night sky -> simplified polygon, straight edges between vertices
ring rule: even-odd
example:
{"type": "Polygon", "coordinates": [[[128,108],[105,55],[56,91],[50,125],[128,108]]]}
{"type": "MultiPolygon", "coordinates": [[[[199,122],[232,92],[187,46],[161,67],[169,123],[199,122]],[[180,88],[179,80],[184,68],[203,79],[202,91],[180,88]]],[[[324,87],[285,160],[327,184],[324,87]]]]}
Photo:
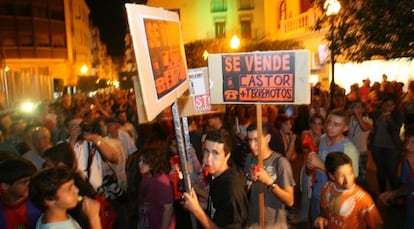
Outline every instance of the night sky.
{"type": "Polygon", "coordinates": [[[87,3],[90,9],[90,15],[93,22],[99,29],[100,31],[101,40],[107,45],[107,49],[108,55],[115,57],[116,56],[123,56],[124,52],[124,38],[127,28],[127,21],[125,9],[125,3],[128,2],[142,3],[146,3],[146,1],[142,1],[110,0],[86,0],[87,3]]]}

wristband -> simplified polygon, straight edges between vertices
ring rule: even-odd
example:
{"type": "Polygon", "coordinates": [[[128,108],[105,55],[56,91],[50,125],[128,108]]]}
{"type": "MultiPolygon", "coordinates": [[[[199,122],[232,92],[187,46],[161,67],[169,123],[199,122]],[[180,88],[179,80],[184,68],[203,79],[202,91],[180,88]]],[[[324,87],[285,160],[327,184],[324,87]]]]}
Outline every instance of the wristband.
{"type": "Polygon", "coordinates": [[[273,190],[276,186],[277,185],[276,182],[275,180],[272,184],[265,186],[268,188],[266,189],[273,190]]]}

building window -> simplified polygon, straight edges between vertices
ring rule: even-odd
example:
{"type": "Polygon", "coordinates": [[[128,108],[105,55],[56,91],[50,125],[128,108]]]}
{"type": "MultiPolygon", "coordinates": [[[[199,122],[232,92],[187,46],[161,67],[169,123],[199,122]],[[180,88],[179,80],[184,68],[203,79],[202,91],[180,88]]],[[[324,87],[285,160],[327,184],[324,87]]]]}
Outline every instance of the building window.
{"type": "Polygon", "coordinates": [[[52,35],[52,46],[56,48],[61,48],[66,47],[66,45],[65,36],[63,35],[52,35]]]}
{"type": "Polygon", "coordinates": [[[39,6],[34,6],[32,9],[34,18],[35,17],[46,18],[48,17],[47,8],[45,7],[39,6]]]}
{"type": "Polygon", "coordinates": [[[279,9],[280,16],[280,20],[286,20],[286,2],[284,1],[282,1],[280,5],[280,11],[279,9]]]}
{"type": "Polygon", "coordinates": [[[247,20],[245,19],[240,21],[241,33],[242,38],[245,38],[250,39],[251,37],[251,20],[247,20]]]}
{"type": "Polygon", "coordinates": [[[227,11],[227,1],[225,0],[211,0],[211,11],[214,12],[220,12],[227,11]]]}
{"type": "Polygon", "coordinates": [[[7,34],[2,34],[3,38],[2,42],[1,43],[2,46],[17,46],[16,39],[14,35],[15,34],[9,33],[7,34]]]}
{"type": "Polygon", "coordinates": [[[0,15],[13,15],[15,14],[14,5],[11,3],[0,3],[0,15]]]}
{"type": "Polygon", "coordinates": [[[30,3],[27,3],[30,5],[22,5],[24,4],[20,5],[21,4],[17,5],[16,5],[15,9],[16,13],[16,16],[30,16],[32,15],[32,11],[30,3]]]}
{"type": "Polygon", "coordinates": [[[36,34],[35,36],[36,42],[36,46],[41,47],[48,47],[50,46],[50,42],[49,35],[47,34],[36,34]]]}
{"type": "Polygon", "coordinates": [[[219,22],[215,22],[215,32],[216,38],[221,38],[225,37],[226,33],[225,25],[225,21],[221,21],[219,22]]]}
{"type": "Polygon", "coordinates": [[[247,10],[254,9],[254,1],[252,0],[239,0],[239,10],[247,10]]]}
{"type": "Polygon", "coordinates": [[[23,46],[30,47],[34,46],[32,34],[19,34],[19,38],[20,46],[23,46]]]}
{"type": "Polygon", "coordinates": [[[60,20],[64,20],[64,14],[63,9],[51,9],[49,10],[50,18],[53,19],[60,20]]]}
{"type": "Polygon", "coordinates": [[[282,20],[286,20],[286,2],[283,0],[280,5],[279,10],[279,19],[277,23],[278,28],[282,27],[281,26],[281,22],[282,20]]]}

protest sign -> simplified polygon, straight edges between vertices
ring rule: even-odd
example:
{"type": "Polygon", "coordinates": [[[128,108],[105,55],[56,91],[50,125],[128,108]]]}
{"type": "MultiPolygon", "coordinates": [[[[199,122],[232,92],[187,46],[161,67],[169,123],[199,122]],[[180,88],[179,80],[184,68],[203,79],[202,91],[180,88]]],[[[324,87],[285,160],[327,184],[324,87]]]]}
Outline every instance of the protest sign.
{"type": "Polygon", "coordinates": [[[176,12],[167,11],[160,8],[148,7],[143,5],[133,4],[126,4],[126,8],[128,17],[128,21],[133,42],[138,69],[138,83],[134,85],[135,90],[141,92],[142,99],[137,97],[137,103],[141,100],[143,101],[146,116],[141,120],[150,121],[156,117],[162,110],[169,106],[188,89],[188,82],[186,61],[179,17],[176,12]]]}
{"type": "Polygon", "coordinates": [[[210,54],[208,60],[210,79],[212,81],[211,90],[211,103],[215,104],[230,103],[261,103],[284,104],[301,104],[310,103],[310,87],[309,78],[310,74],[309,57],[309,52],[304,50],[296,50],[294,51],[274,51],[262,52],[240,53],[216,54],[210,54]]]}
{"type": "Polygon", "coordinates": [[[212,105],[210,102],[210,87],[207,67],[202,68],[188,69],[189,83],[189,91],[182,96],[178,100],[180,111],[181,117],[184,117],[196,115],[202,115],[214,113],[225,113],[225,105],[212,105]]]}

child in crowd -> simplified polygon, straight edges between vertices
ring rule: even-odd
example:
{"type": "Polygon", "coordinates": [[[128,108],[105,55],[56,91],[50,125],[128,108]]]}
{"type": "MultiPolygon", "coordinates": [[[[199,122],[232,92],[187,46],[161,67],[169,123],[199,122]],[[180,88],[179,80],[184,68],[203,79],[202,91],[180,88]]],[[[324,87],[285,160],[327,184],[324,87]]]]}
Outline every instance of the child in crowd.
{"type": "Polygon", "coordinates": [[[139,185],[139,194],[138,201],[139,213],[138,228],[160,228],[164,229],[171,228],[169,229],[175,228],[175,218],[173,204],[174,201],[173,196],[173,188],[171,182],[167,173],[170,167],[167,158],[167,153],[164,147],[159,146],[147,146],[140,150],[139,171],[142,178],[139,185]]]}
{"type": "Polygon", "coordinates": [[[331,111],[327,116],[325,128],[325,134],[321,138],[318,149],[318,153],[314,152],[310,152],[307,156],[306,160],[308,169],[312,170],[314,171],[315,181],[312,189],[310,213],[312,223],[320,213],[320,206],[321,190],[323,186],[328,180],[324,163],[326,156],[332,152],[345,152],[352,160],[354,170],[354,174],[358,175],[359,171],[358,169],[359,161],[359,153],[354,144],[344,134],[349,128],[349,114],[344,110],[339,108],[331,111]]]}
{"type": "Polygon", "coordinates": [[[402,163],[401,182],[402,184],[399,189],[382,193],[379,199],[387,205],[395,199],[402,196],[406,196],[406,219],[404,227],[405,229],[409,229],[414,228],[414,126],[411,125],[405,129],[405,146],[406,154],[405,158],[402,163]]]}
{"type": "Polygon", "coordinates": [[[29,194],[29,187],[30,177],[36,172],[36,168],[33,163],[25,159],[16,156],[2,159],[0,163],[0,228],[10,229],[19,228],[34,228],[41,213],[28,198],[29,194]]]}
{"type": "Polygon", "coordinates": [[[342,152],[333,152],[328,154],[325,161],[325,167],[330,179],[323,187],[321,195],[321,214],[314,222],[313,226],[319,228],[327,228],[331,229],[342,228],[356,228],[360,229],[365,228],[381,228],[383,222],[373,200],[369,194],[355,183],[355,176],[353,170],[351,158],[342,152]]]}
{"type": "MultiPolygon", "coordinates": [[[[44,167],[64,167],[70,169],[73,173],[73,178],[76,186],[79,190],[79,195],[88,197],[94,199],[98,201],[100,205],[100,214],[101,222],[103,229],[112,229],[118,221],[117,213],[115,209],[108,199],[105,198],[103,194],[97,193],[87,179],[83,175],[82,171],[77,168],[76,156],[74,151],[68,142],[64,142],[56,145],[50,148],[44,152],[44,156],[45,162],[44,167]]],[[[88,220],[83,213],[81,205],[77,205],[74,209],[69,210],[68,212],[79,224],[83,228],[88,228],[88,220]]],[[[122,225],[125,226],[125,223],[122,225]]]]}
{"type": "Polygon", "coordinates": [[[259,206],[260,184],[264,185],[268,188],[263,191],[264,197],[264,222],[266,228],[276,228],[283,229],[288,228],[287,219],[287,212],[286,207],[292,207],[294,203],[294,189],[295,183],[291,166],[288,158],[279,153],[272,150],[269,145],[271,139],[270,126],[263,123],[261,133],[258,130],[258,125],[255,121],[247,127],[247,137],[251,151],[251,154],[247,157],[244,171],[249,179],[247,183],[247,189],[250,193],[249,208],[249,223],[252,228],[260,224],[259,206]],[[260,152],[263,156],[263,167],[258,169],[258,156],[260,152]],[[258,145],[258,139],[261,135],[263,142],[260,149],[258,145]]]}
{"type": "MultiPolygon", "coordinates": [[[[37,229],[61,228],[76,229],[81,228],[76,220],[73,219],[67,212],[67,210],[75,208],[78,203],[78,195],[79,191],[74,182],[72,171],[64,167],[53,167],[41,171],[31,179],[30,188],[30,196],[32,200],[40,209],[44,211],[38,220],[36,226],[37,229]]],[[[87,197],[84,197],[82,201],[82,209],[88,220],[90,228],[95,229],[102,229],[99,214],[99,204],[98,202],[87,197]]]]}

